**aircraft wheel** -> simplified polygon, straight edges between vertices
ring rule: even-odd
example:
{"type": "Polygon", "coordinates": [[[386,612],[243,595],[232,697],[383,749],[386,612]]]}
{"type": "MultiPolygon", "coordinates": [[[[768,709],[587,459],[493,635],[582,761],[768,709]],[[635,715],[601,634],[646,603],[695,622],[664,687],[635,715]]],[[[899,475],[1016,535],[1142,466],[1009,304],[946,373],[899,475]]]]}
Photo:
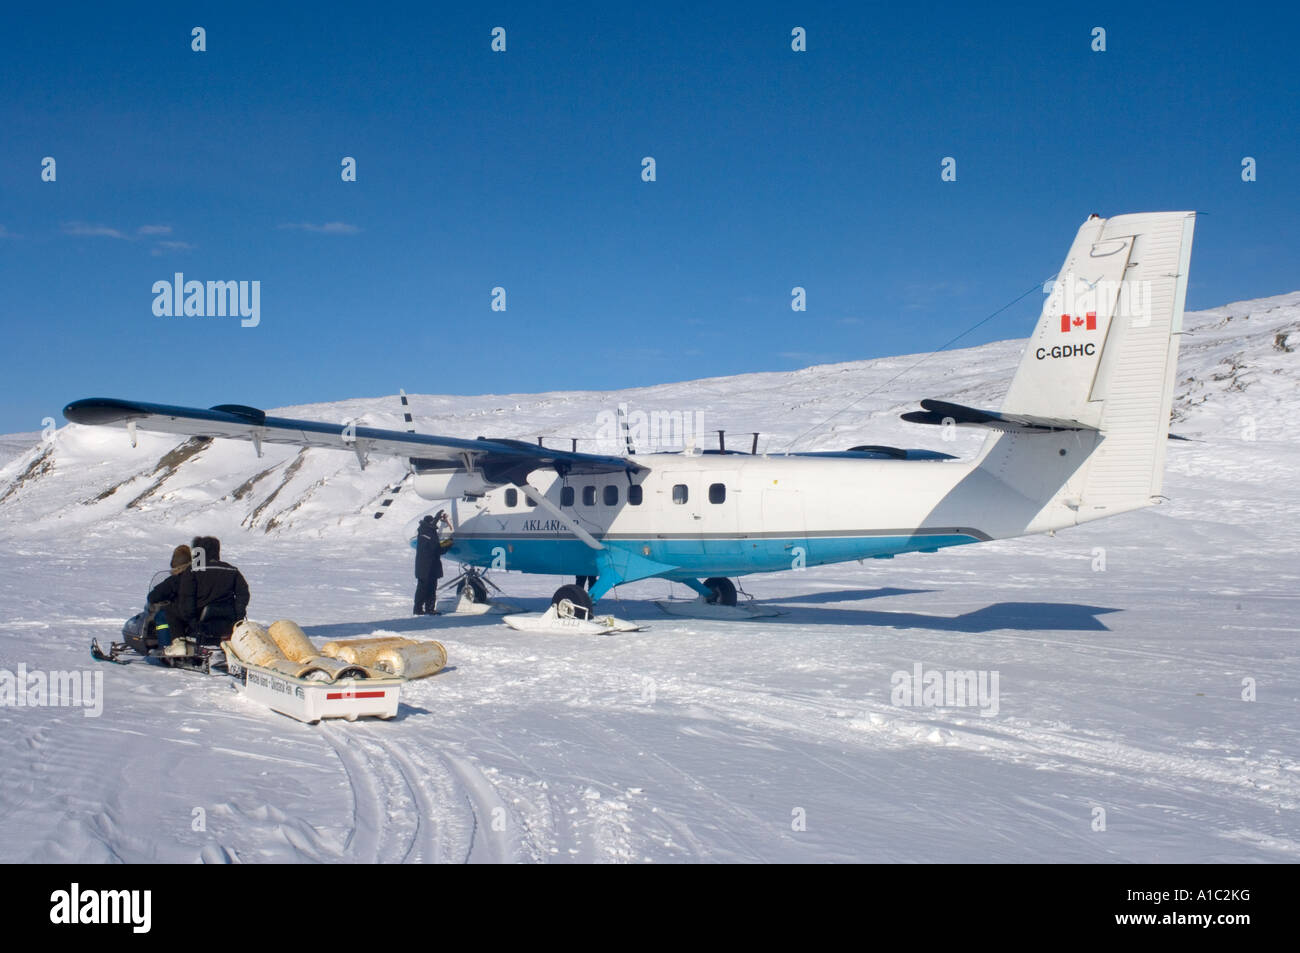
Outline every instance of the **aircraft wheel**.
{"type": "Polygon", "coordinates": [[[468,589],[470,603],[482,604],[488,601],[487,585],[477,576],[467,576],[457,585],[457,593],[458,599],[464,590],[468,589]]]}
{"type": "Polygon", "coordinates": [[[712,592],[706,599],[706,603],[727,606],[735,606],[737,602],[737,591],[735,586],[729,579],[722,577],[712,577],[704,580],[704,584],[712,592]]]}
{"type": "Polygon", "coordinates": [[[567,599],[575,605],[585,608],[589,617],[595,605],[588,592],[583,588],[575,584],[569,584],[561,587],[556,591],[552,598],[551,604],[556,606],[562,599],[567,599]]]}

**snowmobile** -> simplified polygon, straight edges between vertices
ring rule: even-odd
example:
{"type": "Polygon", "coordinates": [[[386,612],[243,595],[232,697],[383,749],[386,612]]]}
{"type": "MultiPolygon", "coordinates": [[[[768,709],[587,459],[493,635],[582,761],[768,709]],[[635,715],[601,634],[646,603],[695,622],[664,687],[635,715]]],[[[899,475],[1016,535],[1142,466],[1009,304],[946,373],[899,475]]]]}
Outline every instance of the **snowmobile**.
{"type": "MultiPolygon", "coordinates": [[[[170,652],[159,645],[158,628],[167,624],[163,604],[154,604],[146,602],[145,609],[124,622],[121,641],[112,642],[106,652],[97,640],[92,640],[91,653],[94,660],[125,664],[136,659],[122,656],[129,652],[152,663],[207,674],[226,671],[226,658],[219,644],[229,637],[236,621],[233,604],[216,603],[204,607],[197,622],[187,637],[172,640],[170,652]]],[[[150,592],[170,574],[168,569],[154,574],[149,586],[150,592]]]]}

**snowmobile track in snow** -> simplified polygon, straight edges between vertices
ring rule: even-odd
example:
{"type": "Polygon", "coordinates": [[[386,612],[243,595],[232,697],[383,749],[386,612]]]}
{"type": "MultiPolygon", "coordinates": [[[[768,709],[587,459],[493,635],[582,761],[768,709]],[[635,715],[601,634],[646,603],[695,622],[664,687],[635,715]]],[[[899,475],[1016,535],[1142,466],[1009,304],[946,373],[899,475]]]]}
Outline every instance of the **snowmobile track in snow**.
{"type": "Polygon", "coordinates": [[[506,862],[516,859],[516,854],[497,833],[505,808],[489,780],[463,757],[406,749],[399,742],[382,738],[386,725],[322,725],[322,734],[337,754],[351,792],[353,807],[351,828],[341,850],[349,859],[361,862],[460,862],[479,861],[506,862]]]}

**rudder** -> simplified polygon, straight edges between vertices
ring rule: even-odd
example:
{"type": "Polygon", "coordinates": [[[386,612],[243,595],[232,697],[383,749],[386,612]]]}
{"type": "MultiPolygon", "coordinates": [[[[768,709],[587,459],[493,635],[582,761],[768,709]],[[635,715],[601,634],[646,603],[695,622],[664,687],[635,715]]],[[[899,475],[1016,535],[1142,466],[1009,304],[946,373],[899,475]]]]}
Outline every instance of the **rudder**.
{"type": "Polygon", "coordinates": [[[991,437],[981,458],[981,468],[1044,507],[1026,530],[1031,532],[1091,520],[1147,505],[1160,495],[1195,216],[1194,212],[1161,212],[1088,219],[1080,228],[1024,352],[1001,409],[1002,413],[1025,414],[1075,421],[1089,430],[1057,436],[1003,434],[991,437]]]}

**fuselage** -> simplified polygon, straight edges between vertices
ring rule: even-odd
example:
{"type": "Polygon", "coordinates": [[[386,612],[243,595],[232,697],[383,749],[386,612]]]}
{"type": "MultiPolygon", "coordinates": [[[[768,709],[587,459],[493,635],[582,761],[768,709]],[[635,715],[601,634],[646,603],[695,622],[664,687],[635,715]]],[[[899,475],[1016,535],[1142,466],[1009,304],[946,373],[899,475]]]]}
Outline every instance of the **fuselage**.
{"type": "MultiPolygon", "coordinates": [[[[982,525],[983,518],[997,522],[997,507],[991,503],[985,512],[943,505],[975,472],[972,463],[954,461],[876,460],[736,454],[684,453],[633,456],[646,470],[632,478],[623,473],[568,477],[537,471],[532,485],[565,516],[605,547],[621,549],[673,569],[657,575],[681,579],[776,571],[867,558],[881,558],[986,540],[997,533],[982,525]]],[[[538,573],[596,575],[598,551],[543,506],[534,505],[515,487],[497,487],[474,501],[458,503],[452,556],[470,564],[538,573]]]]}

